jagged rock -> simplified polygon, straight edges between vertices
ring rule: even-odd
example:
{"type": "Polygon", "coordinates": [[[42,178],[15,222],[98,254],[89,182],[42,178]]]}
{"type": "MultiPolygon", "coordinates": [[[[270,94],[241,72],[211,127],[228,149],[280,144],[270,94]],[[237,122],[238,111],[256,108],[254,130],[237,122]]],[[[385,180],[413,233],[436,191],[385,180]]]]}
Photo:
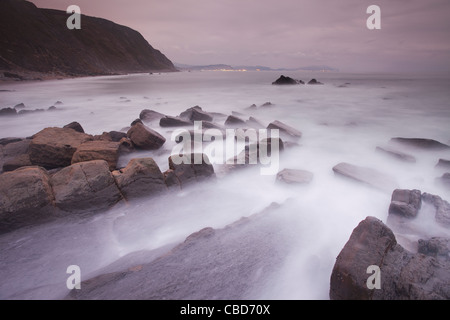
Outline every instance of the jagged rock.
{"type": "Polygon", "coordinates": [[[443,159],[439,159],[439,160],[435,167],[437,168],[444,169],[450,169],[450,160],[443,159]]]}
{"type": "Polygon", "coordinates": [[[394,190],[391,198],[391,202],[389,208],[389,214],[395,214],[404,217],[408,218],[412,218],[416,217],[421,207],[422,202],[421,199],[421,190],[407,190],[397,189],[394,190]]]}
{"type": "Polygon", "coordinates": [[[234,115],[229,115],[225,122],[226,127],[227,126],[241,126],[246,124],[246,121],[234,115]]]}
{"type": "Polygon", "coordinates": [[[289,85],[304,84],[304,82],[300,80],[296,80],[292,78],[281,75],[276,81],[272,82],[272,85],[289,85]]]}
{"type": "Polygon", "coordinates": [[[50,182],[53,188],[55,199],[55,205],[64,211],[77,213],[79,212],[104,210],[115,204],[122,199],[121,194],[109,169],[108,163],[103,160],[95,160],[91,161],[76,163],[57,172],[51,177],[50,182]]]}
{"type": "Polygon", "coordinates": [[[72,122],[64,126],[63,128],[70,128],[76,131],[81,133],[85,133],[84,129],[83,128],[79,123],[74,121],[75,122],[72,122]]]}
{"type": "Polygon", "coordinates": [[[147,122],[158,121],[166,115],[163,114],[155,111],[153,110],[145,109],[140,112],[139,118],[143,121],[147,123],[147,122]]]}
{"type": "Polygon", "coordinates": [[[92,140],[92,136],[82,133],[81,133],[69,128],[56,128],[45,128],[33,136],[29,148],[29,152],[30,160],[33,165],[41,166],[47,169],[70,166],[73,155],[78,147],[83,143],[92,140]]]}
{"type": "Polygon", "coordinates": [[[166,139],[161,135],[157,132],[145,126],[140,123],[137,123],[132,127],[128,130],[127,134],[128,138],[132,141],[136,148],[147,150],[153,150],[158,149],[165,143],[166,139]]]}
{"type": "Polygon", "coordinates": [[[13,116],[17,115],[17,113],[16,109],[12,108],[2,108],[4,109],[0,109],[0,116],[13,116]]]}
{"type": "Polygon", "coordinates": [[[268,129],[277,129],[282,133],[295,138],[300,138],[302,135],[302,133],[296,129],[280,121],[276,120],[268,125],[267,128],[268,129]]]}
{"type": "Polygon", "coordinates": [[[47,110],[43,109],[35,109],[33,110],[21,110],[16,113],[19,115],[21,115],[33,113],[45,112],[47,110]]]}
{"type": "Polygon", "coordinates": [[[416,162],[416,158],[413,156],[388,147],[376,147],[376,151],[377,151],[390,156],[396,159],[401,160],[407,162],[414,163],[416,162]]]}
{"type": "Polygon", "coordinates": [[[111,171],[116,169],[117,161],[118,161],[120,144],[119,142],[105,141],[99,140],[97,141],[88,141],[82,144],[78,147],[73,155],[71,163],[74,164],[76,163],[94,160],[104,160],[108,162],[109,168],[111,171]]]}
{"type": "Polygon", "coordinates": [[[214,168],[209,162],[207,155],[203,154],[195,154],[194,153],[187,155],[173,155],[169,157],[169,169],[173,170],[174,173],[181,185],[182,186],[194,181],[198,181],[214,176],[214,168]]]}
{"type": "Polygon", "coordinates": [[[440,261],[435,258],[418,253],[414,254],[406,250],[397,243],[394,233],[382,221],[372,217],[366,217],[353,231],[348,241],[337,257],[330,279],[330,300],[422,300],[441,299],[448,300],[450,296],[450,263],[446,261],[440,261]],[[374,284],[369,278],[374,271],[368,271],[369,266],[376,266],[380,268],[380,289],[374,288],[369,290],[368,283],[374,284]]]}
{"type": "Polygon", "coordinates": [[[320,82],[315,79],[311,79],[308,83],[308,85],[321,85],[324,84],[320,82]]]}
{"type": "Polygon", "coordinates": [[[391,143],[394,143],[410,147],[413,147],[428,150],[443,150],[450,149],[450,146],[437,141],[432,139],[414,138],[405,138],[397,137],[391,139],[391,143]]]}
{"type": "Polygon", "coordinates": [[[159,123],[161,127],[181,127],[192,126],[193,123],[190,121],[182,119],[178,117],[164,116],[165,117],[161,118],[159,123]]]}
{"type": "Polygon", "coordinates": [[[266,102],[261,105],[261,107],[271,107],[275,105],[269,101],[270,102],[266,102]]]}
{"type": "Polygon", "coordinates": [[[203,121],[201,120],[207,121],[211,121],[213,120],[213,116],[206,112],[202,110],[202,108],[198,106],[197,106],[190,108],[180,114],[180,118],[186,119],[192,122],[195,121],[203,121]]]}
{"type": "Polygon", "coordinates": [[[3,147],[3,163],[1,168],[4,172],[9,171],[13,171],[21,167],[27,166],[31,166],[32,164],[29,157],[28,152],[31,141],[30,139],[25,139],[17,142],[9,143],[3,147]]]}
{"type": "Polygon", "coordinates": [[[341,163],[332,168],[336,175],[337,174],[355,181],[361,182],[381,190],[392,192],[390,191],[397,188],[397,184],[393,178],[374,169],[370,168],[362,167],[346,163],[341,163]]]}
{"type": "Polygon", "coordinates": [[[131,159],[125,168],[113,172],[114,177],[119,188],[126,199],[130,199],[134,198],[155,195],[167,189],[164,181],[164,177],[158,166],[152,158],[131,159]]]}
{"type": "Polygon", "coordinates": [[[311,182],[313,178],[313,173],[312,173],[308,171],[295,169],[284,169],[278,173],[276,177],[276,181],[281,182],[288,184],[307,184],[311,182]]]}
{"type": "Polygon", "coordinates": [[[54,198],[48,175],[45,169],[38,167],[21,168],[11,172],[7,172],[0,175],[0,232],[8,231],[13,228],[32,224],[38,221],[44,220],[53,213],[53,209],[54,198]]]}

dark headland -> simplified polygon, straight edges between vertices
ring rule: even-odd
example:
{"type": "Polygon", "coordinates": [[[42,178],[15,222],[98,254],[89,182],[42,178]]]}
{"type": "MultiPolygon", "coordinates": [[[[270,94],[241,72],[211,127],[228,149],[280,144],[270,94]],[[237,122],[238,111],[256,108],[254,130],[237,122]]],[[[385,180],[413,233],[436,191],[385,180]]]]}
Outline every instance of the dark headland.
{"type": "Polygon", "coordinates": [[[177,71],[172,62],[163,54],[151,46],[140,33],[128,27],[120,25],[105,19],[81,15],[81,30],[69,30],[66,25],[66,21],[71,16],[64,11],[38,8],[32,3],[24,0],[1,0],[0,5],[0,79],[7,80],[26,80],[119,74],[146,72],[158,72],[177,71]]]}

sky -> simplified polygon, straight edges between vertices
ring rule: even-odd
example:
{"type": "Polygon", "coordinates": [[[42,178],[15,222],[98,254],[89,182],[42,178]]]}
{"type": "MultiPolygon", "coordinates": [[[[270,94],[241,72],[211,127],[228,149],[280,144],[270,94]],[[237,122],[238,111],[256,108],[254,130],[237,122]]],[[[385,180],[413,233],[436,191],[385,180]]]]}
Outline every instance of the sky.
{"type": "Polygon", "coordinates": [[[151,45],[166,55],[172,62],[195,65],[221,64],[238,65],[260,65],[276,68],[292,68],[316,65],[327,65],[345,72],[373,72],[450,73],[450,0],[212,0],[32,0],[38,7],[66,10],[69,5],[79,5],[82,14],[104,18],[132,28],[140,32],[151,45]],[[366,12],[369,5],[377,5],[381,10],[381,29],[368,30],[366,22],[371,15],[366,12]]]}

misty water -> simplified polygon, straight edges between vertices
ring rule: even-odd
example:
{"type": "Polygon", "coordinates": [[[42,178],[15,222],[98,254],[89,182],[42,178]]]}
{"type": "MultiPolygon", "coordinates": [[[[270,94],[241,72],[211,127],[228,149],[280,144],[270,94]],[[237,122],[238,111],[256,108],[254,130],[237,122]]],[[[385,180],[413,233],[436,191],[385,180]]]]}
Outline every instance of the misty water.
{"type": "MultiPolygon", "coordinates": [[[[22,102],[30,109],[47,108],[59,101],[58,111],[27,114],[11,118],[0,118],[0,137],[28,137],[46,127],[60,127],[77,120],[88,134],[100,134],[105,131],[120,130],[137,118],[141,110],[149,109],[174,116],[189,108],[197,105],[207,112],[218,112],[228,115],[235,111],[256,118],[265,125],[275,120],[280,120],[304,133],[296,145],[286,148],[280,156],[279,170],[286,168],[308,170],[314,174],[311,184],[298,186],[277,184],[273,175],[261,175],[256,165],[230,174],[221,174],[222,167],[216,164],[217,179],[198,183],[182,189],[170,189],[167,194],[120,204],[103,213],[70,217],[45,224],[17,230],[0,236],[0,299],[58,299],[68,295],[66,270],[69,265],[80,265],[83,281],[101,273],[121,270],[163,255],[191,234],[207,227],[221,229],[240,219],[262,211],[276,201],[280,206],[265,218],[247,228],[245,237],[225,237],[222,245],[233,250],[226,250],[230,264],[238,264],[247,259],[255,259],[246,246],[251,246],[258,255],[254,274],[245,280],[235,276],[229,281],[245,281],[245,291],[220,293],[229,290],[223,283],[217,284],[217,292],[209,298],[282,299],[328,299],[329,281],[335,259],[358,223],[368,216],[374,216],[386,222],[391,193],[338,177],[331,171],[335,165],[342,162],[373,168],[393,177],[401,189],[416,189],[438,195],[449,202],[450,192],[434,180],[445,172],[434,167],[439,158],[450,159],[450,151],[432,151],[408,150],[417,159],[416,163],[402,162],[375,151],[376,146],[386,146],[392,137],[430,138],[450,145],[450,79],[444,77],[326,73],[290,73],[284,74],[305,81],[316,78],[325,85],[274,86],[270,84],[282,73],[268,72],[183,72],[162,74],[143,74],[36,82],[1,84],[0,107],[11,107],[22,102]],[[273,106],[259,107],[269,101],[273,106]],[[255,103],[258,109],[247,109],[255,103]]],[[[119,160],[122,167],[133,157],[153,157],[163,171],[168,169],[168,158],[175,143],[170,140],[173,128],[162,128],[157,124],[148,124],[168,139],[160,150],[136,153],[119,160]]],[[[425,206],[416,227],[428,236],[449,235],[449,231],[435,226],[430,208],[425,206]]],[[[197,264],[206,278],[217,254],[221,254],[220,248],[215,252],[202,252],[204,259],[197,264]]],[[[203,286],[197,286],[194,278],[191,294],[184,298],[205,298],[201,293],[203,286]]],[[[225,118],[216,121],[223,124],[225,118]]]]}

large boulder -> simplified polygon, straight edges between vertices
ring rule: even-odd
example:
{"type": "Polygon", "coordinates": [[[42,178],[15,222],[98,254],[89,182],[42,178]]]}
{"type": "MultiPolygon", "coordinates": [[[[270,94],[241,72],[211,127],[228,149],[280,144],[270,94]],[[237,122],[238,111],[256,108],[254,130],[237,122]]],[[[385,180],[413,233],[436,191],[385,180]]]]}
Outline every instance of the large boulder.
{"type": "Polygon", "coordinates": [[[163,175],[155,161],[151,158],[140,158],[138,159],[132,159],[125,168],[113,172],[114,177],[119,188],[126,199],[130,199],[135,198],[154,195],[166,190],[166,187],[163,175]]]}
{"type": "Polygon", "coordinates": [[[31,224],[37,221],[44,220],[53,212],[53,208],[54,198],[52,189],[49,181],[50,179],[45,169],[38,167],[21,168],[11,172],[7,172],[0,175],[0,232],[4,232],[19,226],[31,224]]]}
{"type": "Polygon", "coordinates": [[[130,128],[127,133],[128,137],[137,148],[147,150],[153,150],[158,149],[165,143],[166,139],[160,134],[154,130],[147,127],[140,123],[137,123],[130,128]]]}
{"type": "Polygon", "coordinates": [[[372,217],[366,217],[353,231],[348,241],[337,257],[330,279],[330,299],[335,300],[417,300],[440,299],[448,300],[450,296],[450,261],[441,261],[432,256],[428,256],[420,253],[411,253],[398,244],[394,233],[382,221],[372,217]],[[379,287],[376,287],[377,278],[373,273],[379,268],[379,287]]]}
{"type": "Polygon", "coordinates": [[[290,137],[299,138],[302,136],[302,133],[298,130],[280,121],[276,120],[276,121],[270,123],[267,127],[267,129],[276,129],[280,131],[280,133],[290,136],[290,137]]]}
{"type": "Polygon", "coordinates": [[[208,158],[206,154],[196,154],[192,153],[187,155],[177,155],[169,157],[169,169],[173,170],[173,174],[175,175],[178,182],[181,187],[191,182],[200,181],[209,177],[214,176],[214,167],[210,163],[208,158]]]}
{"type": "Polygon", "coordinates": [[[33,136],[29,148],[29,154],[30,160],[33,165],[41,166],[47,169],[62,167],[70,166],[73,155],[78,147],[85,142],[92,140],[92,136],[78,132],[70,128],[59,128],[53,127],[51,128],[45,128],[33,136]]]}
{"type": "Polygon", "coordinates": [[[29,157],[28,152],[31,141],[30,139],[25,139],[19,141],[7,144],[3,148],[3,157],[2,164],[0,168],[0,173],[3,169],[4,172],[13,171],[21,167],[27,166],[31,166],[32,164],[29,157]]]}
{"type": "Polygon", "coordinates": [[[119,156],[119,152],[120,144],[121,143],[117,142],[99,140],[97,141],[89,141],[82,144],[78,147],[72,158],[72,164],[80,162],[95,160],[104,160],[108,162],[109,167],[111,171],[116,169],[117,163],[119,156]]]}
{"type": "Polygon", "coordinates": [[[95,211],[107,209],[122,199],[121,194],[109,169],[108,163],[103,160],[93,160],[95,161],[82,162],[74,164],[59,171],[51,177],[50,182],[53,188],[55,199],[55,205],[59,208],[67,212],[73,212],[77,213],[87,211],[95,211]]]}
{"type": "Polygon", "coordinates": [[[416,217],[421,207],[422,202],[421,199],[421,190],[409,190],[397,189],[394,190],[391,198],[391,202],[389,208],[389,214],[395,214],[404,217],[408,218],[412,218],[416,217]]]}
{"type": "Polygon", "coordinates": [[[340,163],[332,168],[334,173],[340,176],[369,185],[376,188],[381,190],[390,192],[397,187],[396,181],[391,177],[374,169],[365,167],[358,166],[347,163],[340,163]]]}

